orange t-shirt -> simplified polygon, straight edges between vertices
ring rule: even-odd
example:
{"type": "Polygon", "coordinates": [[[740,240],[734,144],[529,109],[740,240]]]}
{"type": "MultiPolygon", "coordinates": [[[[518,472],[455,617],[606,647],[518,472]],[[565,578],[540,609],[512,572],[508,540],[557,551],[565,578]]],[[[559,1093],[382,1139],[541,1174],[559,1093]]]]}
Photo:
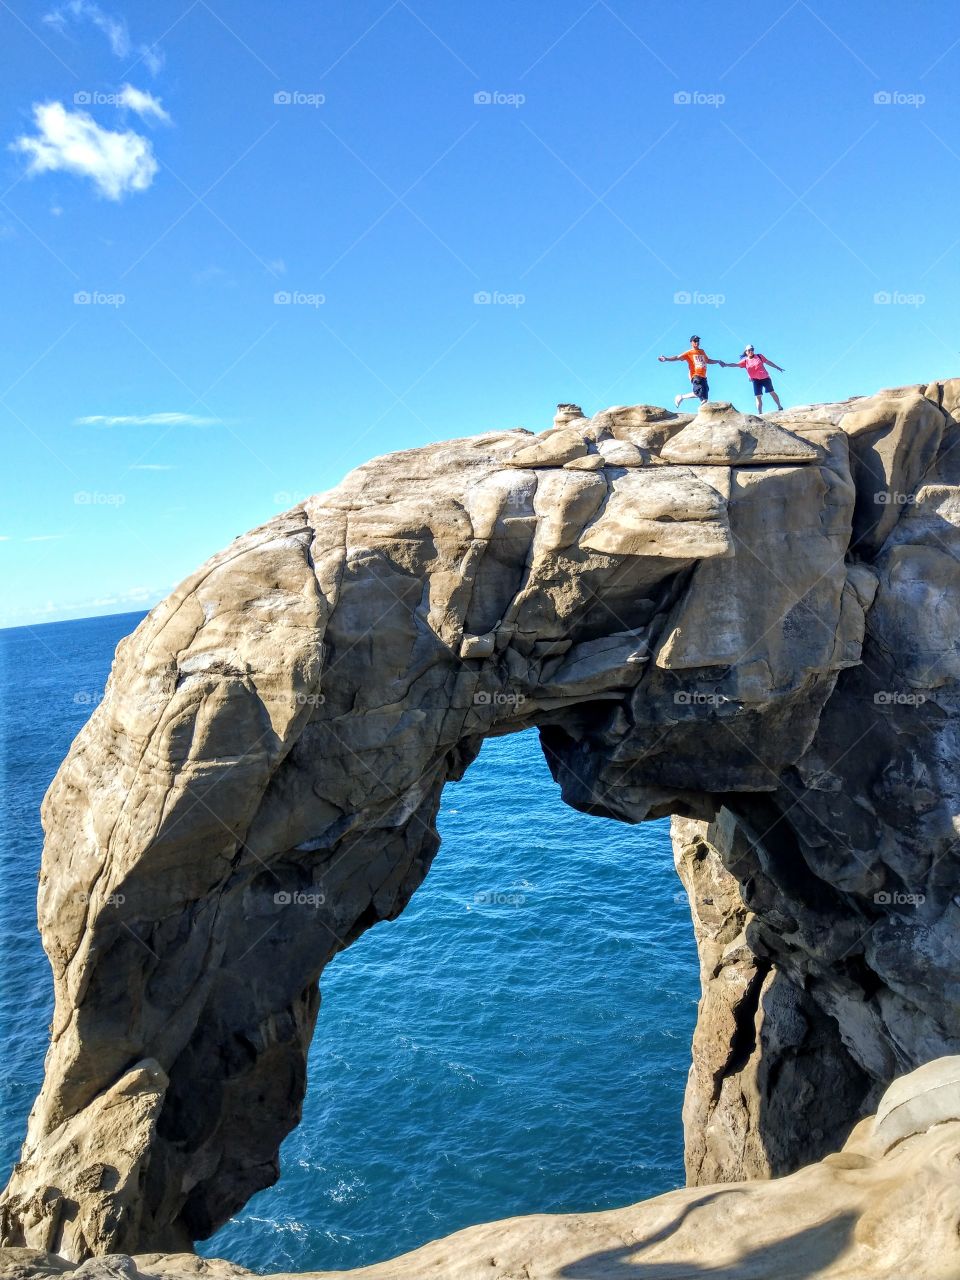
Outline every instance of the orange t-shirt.
{"type": "Polygon", "coordinates": [[[702,348],[695,349],[691,348],[682,354],[681,358],[687,362],[691,380],[696,376],[707,377],[707,355],[702,348]]]}

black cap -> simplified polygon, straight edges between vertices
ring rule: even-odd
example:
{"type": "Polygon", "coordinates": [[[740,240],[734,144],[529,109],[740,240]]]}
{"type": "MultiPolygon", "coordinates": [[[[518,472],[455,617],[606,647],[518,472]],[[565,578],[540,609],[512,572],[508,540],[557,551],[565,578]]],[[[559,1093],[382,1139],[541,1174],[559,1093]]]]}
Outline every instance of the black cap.
{"type": "Polygon", "coordinates": [[[700,339],[699,335],[691,335],[691,336],[688,341],[700,341],[700,339]]]}

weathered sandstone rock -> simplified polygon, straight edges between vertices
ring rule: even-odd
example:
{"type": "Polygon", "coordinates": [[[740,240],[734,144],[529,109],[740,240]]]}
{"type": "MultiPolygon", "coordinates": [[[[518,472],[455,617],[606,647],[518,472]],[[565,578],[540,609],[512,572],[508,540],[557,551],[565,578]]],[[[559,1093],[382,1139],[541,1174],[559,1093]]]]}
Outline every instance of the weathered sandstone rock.
{"type": "Polygon", "coordinates": [[[730,404],[710,403],[704,405],[697,417],[684,427],[663,446],[660,455],[663,460],[676,463],[728,465],[787,463],[793,465],[817,460],[819,451],[798,436],[763,418],[736,413],[730,404]]]}
{"type": "MultiPolygon", "coordinates": [[[[960,1276],[960,1180],[955,1172],[960,1144],[960,1057],[937,1060],[894,1082],[883,1097],[876,1115],[859,1123],[841,1150],[794,1174],[771,1182],[755,1181],[686,1188],[622,1209],[573,1215],[532,1215],[469,1228],[388,1262],[350,1271],[302,1273],[310,1280],[566,1280],[684,1280],[710,1276],[734,1280],[955,1280],[960,1276]]],[[[76,1269],[50,1255],[27,1249],[0,1249],[0,1277],[29,1280],[69,1275],[70,1280],[238,1280],[253,1274],[223,1261],[162,1254],[97,1258],[76,1269]]]]}
{"type": "MultiPolygon", "coordinates": [[[[960,449],[957,380],[753,419],[710,406],[695,419],[649,406],[616,407],[588,419],[571,412],[542,434],[496,432],[387,456],[240,539],[190,577],[120,645],[106,693],[48,791],[38,914],[57,996],[44,1084],[0,1209],[3,1241],[80,1260],[96,1254],[188,1250],[278,1176],[277,1149],[299,1118],[323,966],[371,925],[399,914],[427,872],[439,842],[434,822],[443,785],[462,776],[485,737],[535,725],[564,799],[577,808],[629,822],[675,813],[678,862],[692,902],[705,988],[686,1105],[689,1177],[710,1183],[786,1173],[837,1148],[898,1075],[959,1051],[958,950],[960,449]]],[[[864,1230],[855,1165],[825,1165],[812,1199],[848,1217],[802,1219],[825,1250],[864,1230]]],[[[636,1230],[704,1220],[720,1266],[744,1243],[711,1223],[736,1220],[740,1192],[683,1192],[636,1230]]],[[[919,1147],[904,1143],[879,1156],[893,1186],[921,1181],[919,1147]]],[[[930,1129],[932,1169],[957,1158],[955,1121],[930,1129]]],[[[756,1192],[783,1206],[784,1180],[756,1192]]]]}

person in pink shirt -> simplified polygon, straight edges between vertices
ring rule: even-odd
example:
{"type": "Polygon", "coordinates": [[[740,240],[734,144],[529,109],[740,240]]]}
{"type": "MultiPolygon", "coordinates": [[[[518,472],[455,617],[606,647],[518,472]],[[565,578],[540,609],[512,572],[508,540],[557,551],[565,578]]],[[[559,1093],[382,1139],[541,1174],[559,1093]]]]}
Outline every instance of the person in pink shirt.
{"type": "Polygon", "coordinates": [[[768,365],[781,372],[785,371],[781,367],[764,355],[756,353],[753,345],[747,345],[740,360],[736,362],[720,362],[723,367],[740,367],[745,369],[752,381],[758,414],[763,414],[763,396],[766,392],[771,395],[778,409],[783,408],[768,371],[768,365]]]}

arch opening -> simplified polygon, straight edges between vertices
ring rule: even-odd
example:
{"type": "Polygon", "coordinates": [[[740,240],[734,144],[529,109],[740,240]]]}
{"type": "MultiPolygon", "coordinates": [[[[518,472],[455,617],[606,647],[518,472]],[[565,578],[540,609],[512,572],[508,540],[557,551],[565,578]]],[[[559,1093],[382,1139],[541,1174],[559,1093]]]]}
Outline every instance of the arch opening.
{"type": "Polygon", "coordinates": [[[444,790],[437,826],[443,842],[428,875],[396,922],[373,929],[330,963],[321,980],[322,1009],[310,1051],[303,1121],[280,1148],[281,1178],[201,1246],[201,1252],[263,1270],[303,1270],[367,1265],[466,1225],[519,1213],[612,1207],[683,1184],[682,1100],[699,989],[695,948],[685,896],[672,866],[667,822],[636,827],[584,817],[561,804],[533,731],[488,740],[461,782],[444,790]]]}

